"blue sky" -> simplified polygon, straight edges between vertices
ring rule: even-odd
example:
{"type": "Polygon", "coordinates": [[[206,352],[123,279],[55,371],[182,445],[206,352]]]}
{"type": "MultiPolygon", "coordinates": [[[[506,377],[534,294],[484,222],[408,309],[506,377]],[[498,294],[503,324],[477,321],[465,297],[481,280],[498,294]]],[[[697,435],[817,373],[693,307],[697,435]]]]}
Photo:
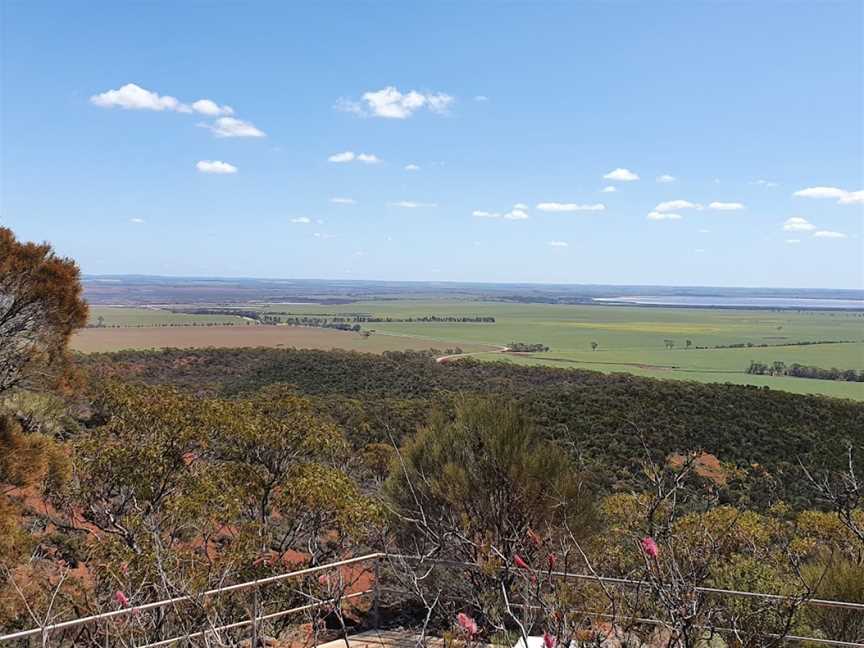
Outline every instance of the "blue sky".
{"type": "Polygon", "coordinates": [[[862,3],[749,2],[270,3],[220,2],[3,3],[1,222],[25,239],[49,241],[91,273],[440,280],[864,288],[864,167],[862,3]]]}

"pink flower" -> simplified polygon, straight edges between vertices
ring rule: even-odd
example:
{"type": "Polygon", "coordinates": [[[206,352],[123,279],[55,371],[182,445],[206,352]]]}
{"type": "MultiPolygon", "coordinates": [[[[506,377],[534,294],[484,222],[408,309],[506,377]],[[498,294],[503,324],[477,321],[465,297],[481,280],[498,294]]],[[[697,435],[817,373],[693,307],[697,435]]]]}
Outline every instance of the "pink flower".
{"type": "Polygon", "coordinates": [[[544,648],[555,648],[557,641],[556,637],[552,635],[547,632],[544,632],[543,637],[544,648]]]}
{"type": "Polygon", "coordinates": [[[519,554],[514,554],[513,561],[516,566],[522,569],[530,569],[529,565],[525,561],[519,554]]]}
{"type": "Polygon", "coordinates": [[[465,633],[471,637],[475,636],[479,630],[476,621],[465,613],[461,612],[457,614],[457,621],[459,626],[465,633]]]}
{"type": "Polygon", "coordinates": [[[538,534],[529,528],[526,534],[529,541],[533,546],[539,548],[542,543],[542,540],[538,534]]]}
{"type": "Polygon", "coordinates": [[[547,557],[547,561],[548,565],[550,571],[556,567],[558,559],[556,553],[549,553],[547,557]]]}
{"type": "Polygon", "coordinates": [[[128,598],[123,592],[119,590],[115,592],[114,597],[114,601],[122,607],[127,607],[131,604],[128,598]]]}
{"type": "Polygon", "coordinates": [[[652,558],[656,559],[659,554],[659,548],[656,542],[653,538],[649,537],[645,537],[641,542],[641,547],[645,554],[652,558]]]}

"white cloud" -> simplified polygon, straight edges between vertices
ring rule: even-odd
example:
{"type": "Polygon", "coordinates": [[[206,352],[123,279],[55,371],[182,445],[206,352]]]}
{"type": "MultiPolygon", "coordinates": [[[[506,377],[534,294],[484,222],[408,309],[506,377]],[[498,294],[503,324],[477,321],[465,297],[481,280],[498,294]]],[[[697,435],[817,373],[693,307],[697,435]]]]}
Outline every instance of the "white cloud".
{"type": "Polygon", "coordinates": [[[349,151],[339,153],[332,155],[328,157],[328,161],[336,163],[345,163],[350,162],[354,160],[356,156],[353,152],[349,151]]]}
{"type": "Polygon", "coordinates": [[[810,187],[794,192],[793,196],[799,197],[816,198],[834,198],[841,199],[847,195],[848,191],[834,187],[816,186],[818,187],[810,187]]]}
{"type": "Polygon", "coordinates": [[[818,186],[816,187],[811,187],[796,191],[793,195],[799,197],[837,199],[837,203],[845,205],[850,204],[864,204],[864,190],[854,191],[848,191],[844,189],[836,187],[818,186]]]}
{"type": "Polygon", "coordinates": [[[783,231],[811,231],[816,229],[817,227],[802,217],[790,217],[783,223],[783,231]]]}
{"type": "Polygon", "coordinates": [[[785,243],[790,244],[798,244],[801,242],[800,239],[787,239],[786,238],[785,243]]]}
{"type": "Polygon", "coordinates": [[[479,102],[485,102],[489,100],[488,96],[482,95],[477,95],[474,97],[474,101],[479,102]]]}
{"type": "Polygon", "coordinates": [[[199,172],[214,174],[232,174],[237,173],[238,168],[232,164],[216,160],[203,160],[196,163],[196,167],[199,172]]]}
{"type": "Polygon", "coordinates": [[[234,114],[234,110],[229,106],[221,106],[209,99],[201,99],[192,103],[191,108],[198,113],[209,116],[232,115],[234,114]]]}
{"type": "Polygon", "coordinates": [[[357,201],[351,198],[341,197],[334,197],[330,199],[330,202],[334,204],[347,205],[354,205],[357,201]]]}
{"type": "Polygon", "coordinates": [[[603,176],[604,179],[622,182],[627,182],[639,180],[639,176],[635,173],[625,168],[617,168],[603,176]]]}
{"type": "Polygon", "coordinates": [[[182,104],[173,96],[161,96],[155,92],[147,90],[133,83],[129,83],[116,90],[111,90],[90,97],[90,102],[96,106],[108,108],[117,107],[134,110],[173,111],[189,111],[188,107],[182,104]]]}
{"type": "Polygon", "coordinates": [[[347,151],[335,154],[328,157],[328,161],[336,163],[345,163],[355,161],[363,162],[369,164],[379,163],[381,160],[376,156],[372,154],[361,153],[357,154],[351,151],[347,151]]]}
{"type": "Polygon", "coordinates": [[[828,230],[819,230],[814,232],[813,237],[824,238],[838,239],[847,238],[847,235],[844,233],[828,230]]]}
{"type": "Polygon", "coordinates": [[[328,239],[335,238],[335,234],[316,232],[312,234],[315,238],[324,239],[328,239]]]}
{"type": "Polygon", "coordinates": [[[340,97],[335,106],[338,110],[359,115],[395,119],[406,119],[419,110],[425,108],[434,113],[441,114],[446,114],[454,100],[452,96],[444,93],[420,92],[413,90],[403,93],[393,86],[389,86],[381,90],[364,92],[360,102],[340,97]]]}
{"type": "Polygon", "coordinates": [[[705,234],[710,233],[710,230],[708,229],[698,229],[699,233],[705,234]]]}
{"type": "Polygon", "coordinates": [[[778,182],[770,181],[763,179],[756,179],[752,184],[762,186],[769,188],[773,188],[778,186],[778,182]]]}
{"type": "Polygon", "coordinates": [[[592,204],[561,203],[555,202],[543,202],[536,205],[536,208],[541,211],[548,212],[564,213],[586,211],[604,211],[606,208],[605,204],[600,203],[592,204]]]}
{"type": "Polygon", "coordinates": [[[404,170],[409,171],[419,171],[421,167],[417,165],[412,163],[413,164],[409,164],[404,167],[404,170]]]}
{"type": "Polygon", "coordinates": [[[548,245],[552,247],[568,247],[569,245],[568,243],[563,241],[554,240],[548,242],[548,245]]]}
{"type": "Polygon", "coordinates": [[[603,193],[612,193],[617,192],[617,188],[614,186],[610,185],[605,187],[600,191],[603,193]]]}
{"type": "Polygon", "coordinates": [[[708,209],[723,211],[731,211],[742,210],[746,208],[742,203],[736,202],[713,202],[708,205],[708,209]]]}
{"type": "Polygon", "coordinates": [[[683,218],[680,214],[668,212],[660,212],[655,210],[649,213],[647,217],[650,220],[658,221],[661,220],[679,220],[683,218]]]}
{"type": "Polygon", "coordinates": [[[141,218],[135,217],[129,219],[129,222],[135,224],[144,224],[145,220],[141,218]]]}
{"type": "Polygon", "coordinates": [[[677,178],[668,174],[664,174],[657,177],[656,180],[657,183],[671,183],[677,181],[677,178]]]}
{"type": "Polygon", "coordinates": [[[289,221],[292,223],[301,224],[307,224],[311,223],[311,219],[307,217],[298,217],[297,218],[293,218],[289,221]]]}
{"type": "Polygon", "coordinates": [[[529,214],[527,212],[527,206],[518,202],[517,204],[513,206],[512,210],[504,213],[498,212],[492,212],[484,210],[476,210],[472,212],[472,215],[476,217],[495,219],[501,218],[507,220],[525,220],[529,218],[529,214]]]}
{"type": "Polygon", "coordinates": [[[864,204],[864,190],[861,190],[853,192],[849,192],[839,200],[839,204],[864,204]]]}
{"type": "Polygon", "coordinates": [[[198,125],[208,129],[216,136],[222,138],[243,137],[266,137],[265,133],[256,127],[250,122],[245,121],[232,117],[222,117],[209,124],[203,123],[198,125]]]}
{"type": "Polygon", "coordinates": [[[672,212],[684,209],[695,209],[699,210],[703,208],[702,205],[685,200],[678,199],[659,203],[653,210],[655,212],[672,212]]]}
{"type": "Polygon", "coordinates": [[[406,201],[401,201],[388,203],[392,206],[396,207],[409,209],[422,208],[428,208],[437,207],[437,203],[426,203],[411,201],[406,201]]]}

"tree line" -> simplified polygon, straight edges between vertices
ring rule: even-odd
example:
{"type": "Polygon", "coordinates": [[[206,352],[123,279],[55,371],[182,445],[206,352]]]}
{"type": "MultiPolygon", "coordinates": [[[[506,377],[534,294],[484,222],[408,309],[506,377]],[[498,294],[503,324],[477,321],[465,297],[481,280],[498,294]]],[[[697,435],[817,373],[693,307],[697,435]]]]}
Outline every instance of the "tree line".
{"type": "Polygon", "coordinates": [[[775,361],[769,364],[752,360],[745,373],[757,375],[786,376],[826,380],[836,380],[854,382],[864,382],[864,370],[847,369],[843,370],[832,368],[828,369],[812,366],[801,365],[797,363],[787,364],[781,361],[775,361]]]}

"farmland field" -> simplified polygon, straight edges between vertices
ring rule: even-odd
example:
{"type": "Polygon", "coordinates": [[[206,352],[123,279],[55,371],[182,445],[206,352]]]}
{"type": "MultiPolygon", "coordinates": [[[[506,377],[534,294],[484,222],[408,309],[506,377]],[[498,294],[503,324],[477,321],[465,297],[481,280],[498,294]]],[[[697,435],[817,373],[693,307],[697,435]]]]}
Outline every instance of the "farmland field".
{"type": "MultiPolygon", "coordinates": [[[[515,342],[540,343],[551,347],[547,353],[510,354],[481,353],[477,359],[630,373],[658,378],[751,384],[802,393],[816,393],[864,400],[864,383],[751,375],[744,373],[751,361],[796,363],[823,368],[864,370],[864,316],[857,312],[676,308],[510,303],[444,299],[440,300],[378,300],[335,305],[295,304],[246,304],[242,307],[281,317],[369,317],[399,319],[426,317],[495,317],[495,323],[423,322],[361,322],[363,329],[372,332],[370,337],[327,329],[287,326],[175,327],[147,329],[88,329],[77,334],[72,345],[82,351],[168,346],[295,346],[299,348],[339,348],[377,352],[393,349],[461,348],[472,353],[515,342]],[[743,348],[712,348],[720,345],[754,345],[743,348]],[[804,345],[800,342],[844,342],[804,345]]],[[[148,309],[98,307],[105,322],[164,323],[159,318],[185,318],[182,323],[203,322],[200,318],[234,317],[229,315],[186,315],[148,309]]]]}
{"type": "MultiPolygon", "coordinates": [[[[403,350],[423,350],[442,347],[431,343],[427,340],[401,336],[371,336],[367,338],[356,333],[316,328],[280,326],[254,326],[159,327],[91,328],[81,330],[74,334],[71,343],[72,349],[83,353],[137,349],[224,347],[277,347],[330,350],[341,349],[373,353],[403,350]]],[[[471,344],[461,347],[467,351],[492,350],[489,346],[471,344]]]]}

